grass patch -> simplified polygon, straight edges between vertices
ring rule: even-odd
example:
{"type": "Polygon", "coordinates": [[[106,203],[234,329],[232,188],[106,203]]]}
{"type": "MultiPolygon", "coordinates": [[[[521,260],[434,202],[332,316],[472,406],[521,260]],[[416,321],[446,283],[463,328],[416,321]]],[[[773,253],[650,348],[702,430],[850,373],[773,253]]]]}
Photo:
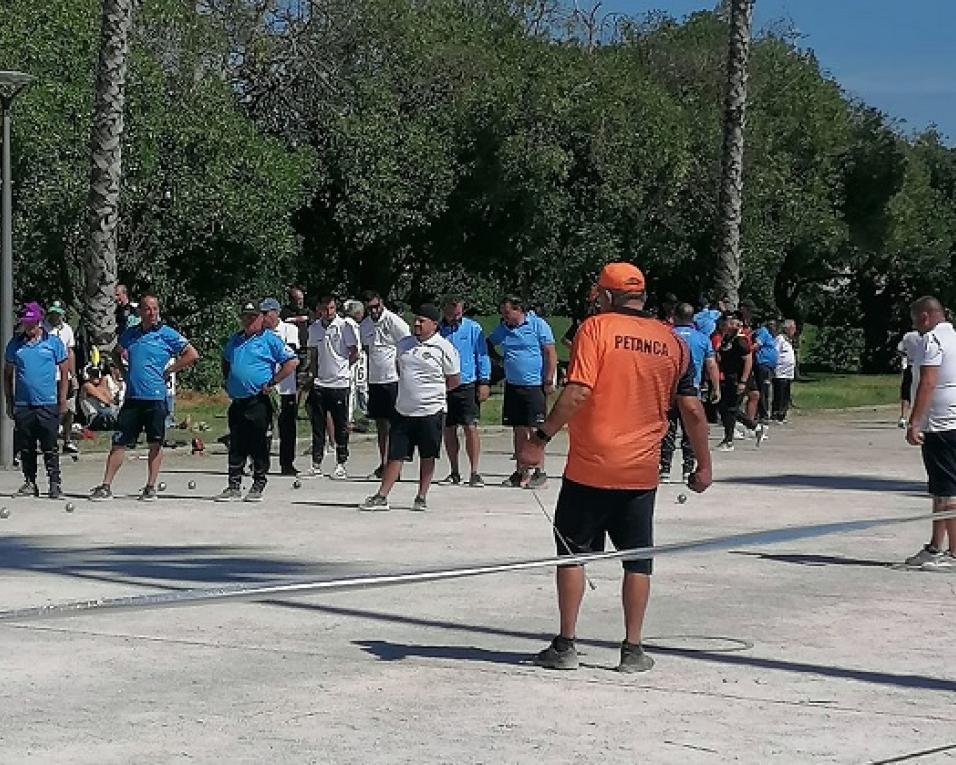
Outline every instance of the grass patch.
{"type": "Polygon", "coordinates": [[[807,374],[793,385],[793,399],[795,408],[801,411],[807,411],[827,409],[841,409],[898,403],[900,380],[899,375],[821,374],[807,374]]]}

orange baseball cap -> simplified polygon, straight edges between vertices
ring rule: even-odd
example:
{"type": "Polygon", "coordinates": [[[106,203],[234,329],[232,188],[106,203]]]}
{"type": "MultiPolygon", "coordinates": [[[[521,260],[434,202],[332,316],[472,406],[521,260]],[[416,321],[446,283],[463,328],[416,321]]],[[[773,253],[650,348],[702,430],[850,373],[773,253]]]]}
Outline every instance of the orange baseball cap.
{"type": "Polygon", "coordinates": [[[600,288],[614,291],[631,293],[636,292],[643,292],[645,288],[645,278],[640,269],[630,263],[616,262],[605,265],[601,272],[598,282],[600,288]]]}

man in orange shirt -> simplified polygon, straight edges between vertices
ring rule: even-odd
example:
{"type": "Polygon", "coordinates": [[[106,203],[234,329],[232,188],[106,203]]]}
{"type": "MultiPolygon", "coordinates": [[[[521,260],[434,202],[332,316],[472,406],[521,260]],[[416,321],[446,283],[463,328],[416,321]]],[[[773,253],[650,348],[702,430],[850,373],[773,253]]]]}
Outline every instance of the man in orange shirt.
{"type": "MultiPolygon", "coordinates": [[[[652,524],[662,438],[668,426],[667,413],[675,400],[697,458],[697,467],[687,483],[693,491],[702,492],[711,484],[711,465],[706,417],[694,387],[689,350],[671,330],[643,310],[646,284],[641,270],[628,263],[611,263],[603,269],[598,282],[598,314],[584,321],[574,340],[568,372],[568,383],[551,412],[519,454],[523,465],[540,464],[546,443],[567,423],[569,427],[570,449],[555,516],[555,540],[559,556],[603,551],[605,533],[618,550],[653,546],[652,524]]],[[[624,561],[623,602],[626,629],[618,671],[635,672],[651,669],[654,661],[641,650],[641,632],[650,590],[651,560],[624,561]]],[[[560,631],[549,647],[535,657],[536,665],[557,669],[575,669],[579,664],[574,642],[577,618],[585,587],[585,576],[580,564],[557,568],[560,631]]]]}

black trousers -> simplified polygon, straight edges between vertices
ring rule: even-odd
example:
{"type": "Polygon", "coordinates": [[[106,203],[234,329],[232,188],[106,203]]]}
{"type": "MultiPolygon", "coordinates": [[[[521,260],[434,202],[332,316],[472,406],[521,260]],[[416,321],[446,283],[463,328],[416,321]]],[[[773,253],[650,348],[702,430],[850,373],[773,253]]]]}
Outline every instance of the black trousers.
{"type": "Polygon", "coordinates": [[[734,437],[735,422],[739,422],[752,431],[756,426],[756,422],[747,417],[741,409],[741,405],[746,399],[746,393],[742,396],[737,392],[738,380],[736,376],[726,375],[721,384],[721,399],[719,403],[719,409],[721,420],[724,430],[724,441],[733,443],[734,437]]]}
{"type": "Polygon", "coordinates": [[[37,478],[37,443],[43,453],[45,466],[50,484],[60,484],[61,480],[59,456],[57,444],[60,417],[57,405],[41,406],[24,406],[16,405],[14,412],[14,447],[20,458],[22,471],[26,480],[35,483],[37,478]]]}
{"type": "Polygon", "coordinates": [[[297,394],[285,394],[280,396],[280,409],[278,417],[279,449],[280,469],[287,470],[294,467],[296,441],[297,431],[298,399],[297,394]]]}
{"type": "Polygon", "coordinates": [[[786,418],[791,402],[791,389],[792,379],[776,378],[772,380],[773,394],[773,419],[782,421],[786,418]]]}
{"type": "Polygon", "coordinates": [[[272,401],[268,395],[259,394],[248,398],[233,400],[228,411],[228,418],[230,434],[228,465],[229,486],[236,487],[240,485],[244,468],[247,460],[252,459],[253,480],[255,485],[264,486],[270,466],[270,450],[272,422],[274,413],[272,401]]]}
{"type": "Polygon", "coordinates": [[[769,419],[771,406],[771,392],[774,370],[770,367],[762,365],[757,365],[755,372],[755,376],[756,382],[760,396],[758,406],[758,411],[757,416],[759,421],[765,421],[769,419]]]}
{"type": "Polygon", "coordinates": [[[680,416],[678,408],[674,406],[668,413],[668,428],[661,443],[660,473],[669,474],[671,469],[673,456],[676,449],[676,441],[678,423],[680,423],[681,431],[681,445],[684,473],[692,473],[695,467],[695,455],[686,430],[680,416]]]}
{"type": "Polygon", "coordinates": [[[348,448],[349,434],[348,409],[350,388],[334,388],[314,387],[310,394],[310,418],[312,433],[312,464],[320,465],[323,459],[326,436],[326,413],[330,414],[333,421],[337,464],[343,464],[348,460],[349,452],[348,448]]]}

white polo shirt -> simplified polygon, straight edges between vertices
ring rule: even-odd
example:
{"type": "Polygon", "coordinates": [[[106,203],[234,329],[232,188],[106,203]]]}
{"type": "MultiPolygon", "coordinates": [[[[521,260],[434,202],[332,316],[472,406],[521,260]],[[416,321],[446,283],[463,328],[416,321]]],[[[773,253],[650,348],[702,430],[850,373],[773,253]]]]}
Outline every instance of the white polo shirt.
{"type": "Polygon", "coordinates": [[[928,432],[938,432],[956,430],[956,332],[950,322],[942,322],[923,336],[923,344],[922,357],[918,363],[920,367],[939,367],[938,381],[932,397],[926,425],[924,430],[928,432]]]}
{"type": "Polygon", "coordinates": [[[409,417],[419,417],[433,415],[446,410],[446,377],[460,373],[460,361],[458,353],[452,344],[437,333],[424,342],[413,336],[401,339],[397,345],[397,361],[399,372],[399,380],[396,410],[399,414],[409,417]]]}
{"type": "Polygon", "coordinates": [[[368,349],[368,384],[382,384],[393,383],[399,379],[396,367],[396,346],[398,342],[411,335],[409,326],[401,317],[385,308],[378,321],[374,321],[367,315],[360,325],[361,344],[368,349]]]}
{"type": "MultiPolygon", "coordinates": [[[[299,332],[296,325],[280,320],[273,331],[288,347],[294,351],[298,349],[299,345],[299,332]]],[[[279,395],[295,395],[297,392],[297,374],[295,372],[279,382],[276,388],[279,395]]]]}
{"type": "Polygon", "coordinates": [[[317,319],[309,328],[308,347],[317,349],[317,365],[315,387],[342,389],[350,389],[351,375],[349,360],[350,349],[358,347],[359,341],[354,329],[354,322],[348,323],[341,317],[336,316],[327,328],[317,319]]]}
{"type": "MultiPolygon", "coordinates": [[[[48,334],[59,338],[63,344],[67,351],[75,351],[75,335],[70,325],[64,321],[55,327],[45,320],[44,327],[48,334]]],[[[55,372],[57,382],[60,380],[60,371],[58,365],[55,372]]]]}
{"type": "Polygon", "coordinates": [[[796,352],[790,339],[786,334],[782,333],[777,335],[775,341],[775,345],[778,355],[778,360],[774,374],[775,378],[793,380],[795,376],[796,362],[796,352]]]}

